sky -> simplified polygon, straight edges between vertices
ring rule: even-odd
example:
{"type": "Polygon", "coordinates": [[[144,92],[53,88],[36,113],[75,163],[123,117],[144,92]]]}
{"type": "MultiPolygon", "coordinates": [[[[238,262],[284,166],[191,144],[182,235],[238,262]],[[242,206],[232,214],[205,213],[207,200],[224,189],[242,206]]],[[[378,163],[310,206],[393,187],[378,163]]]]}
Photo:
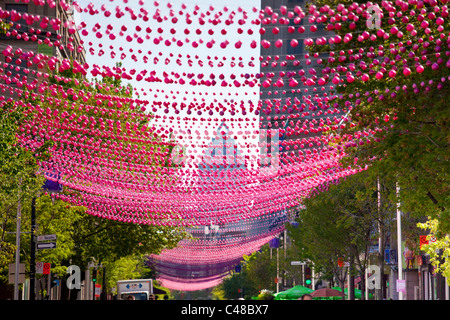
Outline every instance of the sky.
{"type": "MultiPolygon", "coordinates": [[[[147,1],[129,0],[118,0],[114,1],[104,0],[94,1],[78,0],[79,7],[86,8],[92,2],[99,13],[94,15],[83,12],[74,14],[77,25],[86,22],[85,30],[89,32],[86,36],[82,35],[87,51],[87,61],[90,66],[96,65],[114,67],[117,61],[122,61],[122,66],[127,70],[136,70],[136,75],[142,71],[147,70],[146,77],[153,71],[163,80],[163,71],[169,74],[204,74],[205,79],[211,74],[216,75],[216,81],[222,81],[217,78],[222,74],[229,83],[231,73],[235,75],[238,81],[243,81],[241,74],[254,74],[259,72],[259,26],[249,22],[257,18],[260,7],[260,0],[241,1],[233,0],[219,1],[205,0],[191,1],[186,0],[162,1],[156,6],[154,1],[147,1]],[[168,46],[161,42],[156,45],[153,39],[160,36],[166,39],[174,39],[183,41],[183,46],[178,46],[174,43],[168,46]],[[223,21],[215,26],[207,22],[201,26],[198,19],[203,13],[206,21],[210,18],[218,17],[223,21]],[[139,17],[142,8],[148,11],[150,19],[146,21],[139,17]],[[118,19],[115,15],[117,5],[121,7],[125,15],[118,19]],[[237,22],[246,13],[248,22],[240,26],[237,22]],[[234,12],[233,24],[227,26],[224,22],[234,12]],[[156,11],[160,10],[161,23],[152,18],[156,11]],[[132,20],[127,7],[132,9],[139,19],[132,20]],[[229,43],[226,49],[221,48],[220,43],[227,39],[229,43]],[[233,44],[239,40],[243,42],[240,49],[236,49],[233,44]],[[216,40],[212,48],[206,48],[206,42],[216,40]],[[249,45],[255,39],[258,46],[253,50],[249,45]],[[193,22],[188,25],[185,18],[189,13],[193,22]],[[134,35],[140,36],[144,40],[140,45],[134,35]],[[108,31],[115,34],[115,40],[110,40],[108,31]],[[104,12],[109,10],[112,14],[107,19],[104,12]],[[237,31],[238,26],[245,30],[241,35],[237,31]],[[196,49],[191,45],[194,41],[200,44],[196,49]],[[134,39],[127,42],[127,35],[134,39]],[[171,20],[175,17],[179,20],[175,23],[171,20]],[[110,55],[114,50],[116,54],[114,58],[110,55]],[[254,62],[254,67],[248,65],[250,61],[254,62]],[[101,38],[96,37],[98,32],[102,34],[101,38]],[[213,67],[209,66],[208,61],[213,62],[213,67]],[[144,55],[149,59],[145,64],[144,55]],[[226,35],[222,35],[222,30],[226,30],[226,35]],[[250,28],[253,34],[247,34],[250,28]],[[121,54],[127,55],[121,60],[121,54]],[[192,66],[187,63],[190,58],[192,66]],[[122,37],[120,31],[125,30],[122,37]],[[181,66],[176,62],[180,59],[181,66]],[[103,55],[98,54],[103,49],[103,55]],[[203,61],[203,67],[198,63],[203,61]],[[197,30],[202,31],[199,36],[197,30]],[[243,67],[239,66],[241,60],[243,67]],[[219,67],[221,61],[224,65],[219,67]],[[190,32],[187,36],[186,29],[190,32]],[[147,28],[151,28],[150,34],[147,28]]],[[[141,99],[185,103],[192,101],[209,103],[218,102],[225,104],[232,99],[245,101],[247,106],[250,99],[255,105],[259,99],[259,87],[239,87],[203,86],[183,84],[179,85],[134,80],[130,82],[141,99]]],[[[180,144],[186,146],[189,154],[199,155],[203,145],[208,143],[214,135],[213,131],[220,125],[221,119],[232,117],[229,113],[222,117],[216,112],[210,117],[205,111],[201,117],[215,119],[219,121],[163,121],[161,118],[154,123],[162,127],[172,126],[180,144]],[[185,134],[191,129],[192,136],[185,134]]],[[[244,154],[252,155],[254,159],[259,150],[256,146],[258,137],[253,134],[258,127],[259,117],[250,112],[246,116],[248,121],[233,121],[231,131],[235,134],[244,154]],[[255,147],[249,149],[249,143],[255,147]]],[[[180,113],[176,115],[171,108],[169,114],[160,109],[155,114],[159,116],[179,116],[182,120],[187,114],[180,113]]],[[[244,118],[239,112],[234,118],[244,118]]]]}

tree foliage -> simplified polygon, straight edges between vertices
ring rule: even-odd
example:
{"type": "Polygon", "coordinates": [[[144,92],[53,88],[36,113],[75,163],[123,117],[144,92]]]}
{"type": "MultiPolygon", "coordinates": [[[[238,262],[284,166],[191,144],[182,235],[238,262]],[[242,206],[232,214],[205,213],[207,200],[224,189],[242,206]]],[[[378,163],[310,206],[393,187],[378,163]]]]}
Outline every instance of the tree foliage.
{"type": "Polygon", "coordinates": [[[427,222],[422,223],[418,223],[420,228],[429,232],[427,238],[428,244],[423,244],[423,249],[426,253],[430,255],[431,262],[435,268],[435,272],[440,273],[447,279],[447,282],[450,286],[450,262],[449,258],[450,252],[450,236],[447,234],[444,235],[440,234],[439,220],[429,218],[427,222]]]}
{"type": "MultiPolygon", "coordinates": [[[[450,23],[444,12],[448,9],[444,2],[435,1],[400,2],[371,1],[361,13],[365,18],[357,20],[350,19],[350,9],[347,22],[339,22],[341,29],[329,20],[325,24],[325,28],[330,30],[329,36],[338,35],[342,39],[349,34],[353,35],[352,40],[337,42],[323,46],[313,45],[309,49],[320,54],[326,67],[341,74],[334,91],[340,98],[336,103],[351,120],[341,131],[339,138],[346,144],[344,165],[357,165],[362,167],[369,165],[369,169],[374,175],[399,182],[401,211],[417,219],[428,217],[433,221],[438,242],[443,245],[442,250],[446,248],[444,237],[450,233],[449,188],[449,118],[448,97],[450,92],[448,77],[448,56],[444,56],[450,23]],[[367,6],[372,5],[382,7],[380,18],[381,24],[380,28],[369,29],[366,24],[368,19],[374,18],[374,10],[369,11],[367,6]],[[335,59],[329,59],[329,52],[335,53],[335,59]],[[368,77],[367,81],[362,80],[363,76],[368,77]],[[352,76],[355,81],[348,81],[352,76]]],[[[349,10],[354,1],[344,0],[319,0],[309,2],[309,6],[319,7],[325,5],[335,8],[341,3],[349,10]]],[[[333,75],[325,74],[329,82],[333,75]]]]}
{"type": "Polygon", "coordinates": [[[245,298],[246,300],[259,295],[260,291],[265,289],[274,291],[276,286],[274,281],[276,277],[276,257],[273,251],[271,255],[271,250],[277,250],[275,249],[270,249],[268,244],[263,246],[260,250],[249,255],[245,255],[241,263],[241,272],[234,272],[219,285],[215,291],[215,296],[227,299],[232,299],[245,298]]]}
{"type": "MultiPolygon", "coordinates": [[[[349,177],[337,184],[331,184],[315,191],[303,202],[305,209],[301,210],[298,219],[298,227],[288,227],[290,237],[294,240],[296,246],[302,249],[298,251],[299,260],[312,262],[316,271],[325,274],[332,274],[342,285],[345,280],[346,268],[339,266],[339,262],[351,262],[356,266],[356,270],[363,279],[368,264],[369,248],[381,239],[381,253],[388,243],[388,237],[391,233],[393,219],[395,212],[395,203],[390,199],[395,190],[395,185],[383,179],[378,183],[368,172],[364,171],[349,177]]],[[[381,270],[385,258],[381,255],[379,261],[381,270]]]]}
{"type": "MultiPolygon", "coordinates": [[[[131,101],[133,91],[131,86],[122,86],[121,79],[104,77],[90,84],[79,74],[69,69],[52,75],[37,89],[41,95],[25,90],[22,96],[23,103],[15,103],[11,100],[0,108],[0,183],[1,237],[0,242],[1,282],[7,282],[7,270],[4,266],[14,261],[15,237],[6,232],[15,231],[15,216],[19,196],[22,204],[22,230],[30,230],[31,199],[36,196],[37,235],[48,234],[57,234],[57,249],[39,250],[36,254],[36,261],[51,263],[53,275],[63,279],[67,276],[66,272],[68,265],[78,265],[83,272],[93,258],[107,267],[109,272],[108,287],[115,285],[115,280],[143,275],[149,276],[145,263],[145,255],[158,253],[163,249],[175,247],[186,235],[184,229],[169,227],[133,224],[98,217],[86,213],[86,208],[72,205],[56,198],[42,190],[45,179],[41,174],[39,164],[47,160],[62,148],[67,147],[75,152],[79,150],[60,141],[52,142],[47,135],[52,129],[57,136],[71,130],[72,135],[96,143],[105,144],[96,155],[110,159],[118,159],[122,156],[120,152],[107,153],[108,138],[116,134],[124,137],[118,145],[127,150],[136,150],[137,158],[127,159],[131,162],[150,164],[154,167],[167,165],[167,162],[157,163],[149,149],[160,147],[165,155],[169,155],[171,146],[163,141],[161,135],[148,129],[152,116],[145,113],[143,108],[136,108],[131,101]],[[56,127],[45,126],[38,130],[32,124],[37,120],[45,120],[47,115],[59,113],[58,109],[64,109],[60,115],[60,124],[56,127]],[[28,145],[19,144],[18,136],[25,134],[29,136],[28,145]],[[132,135],[139,135],[139,131],[144,133],[133,141],[125,137],[132,135]],[[94,120],[92,128],[86,128],[86,119],[94,120]],[[107,118],[116,126],[105,127],[107,118]],[[156,144],[146,144],[145,141],[156,141],[156,144]]],[[[30,235],[21,235],[21,261],[25,263],[29,271],[30,253],[30,235]]],[[[77,194],[76,190],[64,187],[63,194],[77,194]]],[[[81,163],[79,169],[82,170],[91,163],[81,163]]],[[[131,169],[126,166],[117,169],[131,169]]]]}
{"type": "Polygon", "coordinates": [[[16,247],[15,241],[15,237],[7,233],[16,231],[16,219],[19,202],[22,207],[31,201],[31,199],[42,187],[44,183],[44,178],[36,174],[39,168],[38,161],[48,159],[49,155],[47,151],[49,144],[48,142],[33,150],[27,146],[23,147],[19,144],[16,134],[19,126],[21,122],[26,120],[28,116],[24,114],[22,107],[15,105],[12,101],[8,101],[0,105],[0,220],[0,272],[2,275],[0,280],[7,281],[6,273],[8,264],[12,261],[16,247]]]}
{"type": "MultiPolygon", "coordinates": [[[[344,112],[349,112],[349,117],[356,126],[347,125],[342,131],[340,138],[348,143],[346,164],[353,164],[354,158],[358,158],[358,166],[371,165],[373,170],[379,170],[378,175],[388,176],[398,181],[401,188],[402,210],[419,216],[428,215],[441,221],[439,228],[446,232],[450,231],[448,172],[449,172],[449,113],[448,102],[449,88],[447,78],[448,69],[439,49],[439,42],[446,38],[445,31],[449,26],[449,20],[445,19],[441,31],[429,14],[439,17],[443,9],[439,6],[432,8],[430,3],[424,2],[409,6],[407,11],[402,11],[400,3],[395,2],[390,5],[403,15],[393,16],[384,9],[381,19],[381,29],[367,29],[365,18],[353,22],[354,29],[350,29],[350,23],[341,23],[342,28],[332,30],[333,34],[343,37],[351,32],[354,38],[350,41],[310,47],[311,51],[325,54],[329,52],[344,53],[346,59],[343,63],[337,59],[324,59],[324,66],[334,70],[340,70],[341,78],[335,92],[343,98],[337,102],[344,112]],[[406,29],[408,23],[415,27],[417,35],[406,29]],[[352,73],[356,80],[348,83],[346,77],[352,73]],[[425,20],[430,23],[428,28],[423,28],[420,23],[425,20]],[[369,75],[369,81],[361,81],[363,73],[369,75]],[[358,40],[358,36],[365,32],[368,36],[358,40]],[[380,72],[384,74],[379,80],[374,76],[380,72]],[[415,71],[421,66],[426,66],[423,72],[415,71]],[[395,71],[395,76],[390,76],[389,71],[395,71]],[[394,34],[390,31],[395,28],[399,31],[394,34]],[[411,74],[403,72],[411,69],[411,74]],[[357,136],[350,141],[349,136],[357,136]],[[390,37],[379,36],[384,33],[390,37]],[[374,167],[374,161],[379,162],[374,167]],[[367,134],[371,129],[373,133],[367,134]]],[[[318,7],[326,4],[335,8],[339,2],[349,7],[353,1],[319,0],[310,4],[318,7]]]]}

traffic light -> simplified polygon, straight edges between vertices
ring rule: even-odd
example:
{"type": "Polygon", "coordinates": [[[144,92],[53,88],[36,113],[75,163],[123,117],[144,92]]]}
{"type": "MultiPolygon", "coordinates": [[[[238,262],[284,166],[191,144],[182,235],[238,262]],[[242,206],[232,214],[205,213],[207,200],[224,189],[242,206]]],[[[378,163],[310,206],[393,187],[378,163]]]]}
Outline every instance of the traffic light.
{"type": "Polygon", "coordinates": [[[305,266],[305,284],[306,286],[310,286],[312,284],[311,275],[311,268],[307,266],[306,268],[305,266]]]}
{"type": "Polygon", "coordinates": [[[94,283],[97,281],[97,269],[94,269],[93,271],[92,280],[94,283]]]}

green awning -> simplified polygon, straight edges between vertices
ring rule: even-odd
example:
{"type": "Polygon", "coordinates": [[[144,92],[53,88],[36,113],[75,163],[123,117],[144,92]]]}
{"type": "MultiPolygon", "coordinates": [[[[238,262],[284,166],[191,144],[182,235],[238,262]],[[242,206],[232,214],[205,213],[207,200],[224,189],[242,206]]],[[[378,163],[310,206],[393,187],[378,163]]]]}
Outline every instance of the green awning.
{"type": "Polygon", "coordinates": [[[308,294],[315,291],[311,289],[303,286],[296,286],[294,287],[289,289],[285,291],[284,291],[274,294],[275,298],[275,300],[295,300],[299,298],[304,294],[308,294]]]}

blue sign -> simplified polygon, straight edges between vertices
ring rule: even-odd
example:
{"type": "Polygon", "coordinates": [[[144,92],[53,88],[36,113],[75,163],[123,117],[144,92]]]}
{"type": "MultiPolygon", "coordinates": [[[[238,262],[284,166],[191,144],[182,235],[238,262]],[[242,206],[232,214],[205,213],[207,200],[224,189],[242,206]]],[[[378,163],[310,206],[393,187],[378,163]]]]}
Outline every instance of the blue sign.
{"type": "Polygon", "coordinates": [[[63,190],[63,185],[59,183],[61,177],[60,173],[56,173],[52,174],[48,173],[47,174],[48,177],[49,175],[50,179],[47,179],[42,188],[45,190],[47,190],[49,192],[62,192],[63,190]]]}
{"type": "Polygon", "coordinates": [[[270,240],[269,243],[270,248],[278,248],[280,244],[280,239],[278,238],[274,238],[270,240]]]}

